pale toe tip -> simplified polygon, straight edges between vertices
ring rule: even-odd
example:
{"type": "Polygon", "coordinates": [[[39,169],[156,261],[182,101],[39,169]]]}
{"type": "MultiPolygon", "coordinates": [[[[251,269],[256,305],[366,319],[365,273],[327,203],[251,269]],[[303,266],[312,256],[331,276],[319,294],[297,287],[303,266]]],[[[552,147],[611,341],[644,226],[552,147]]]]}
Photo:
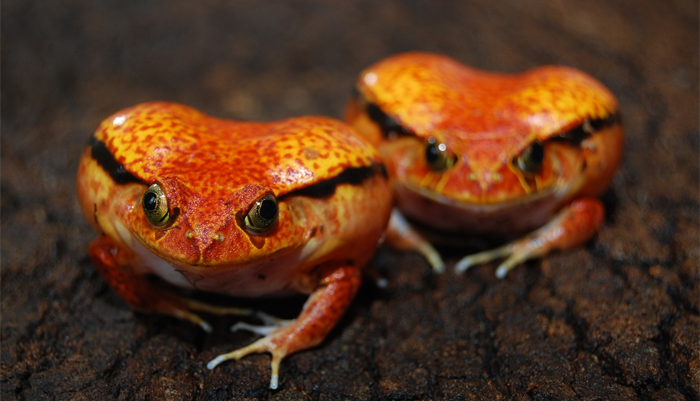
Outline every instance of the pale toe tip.
{"type": "Polygon", "coordinates": [[[210,324],[204,321],[203,321],[199,323],[199,326],[207,333],[212,333],[213,331],[213,326],[210,324]]]}
{"type": "Polygon", "coordinates": [[[270,389],[275,390],[278,388],[278,381],[279,379],[277,375],[272,375],[271,378],[270,385],[270,389]]]}
{"type": "Polygon", "coordinates": [[[209,370],[212,370],[222,362],[223,362],[224,359],[219,356],[208,362],[207,365],[206,365],[209,370]]]}

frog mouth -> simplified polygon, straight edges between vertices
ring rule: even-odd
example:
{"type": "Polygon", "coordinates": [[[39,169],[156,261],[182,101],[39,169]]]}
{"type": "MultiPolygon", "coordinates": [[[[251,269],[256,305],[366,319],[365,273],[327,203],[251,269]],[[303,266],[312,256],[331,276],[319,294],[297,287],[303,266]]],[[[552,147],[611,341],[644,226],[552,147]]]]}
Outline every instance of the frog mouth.
{"type": "Polygon", "coordinates": [[[428,189],[413,184],[409,182],[403,182],[403,186],[408,190],[414,194],[427,199],[438,204],[467,211],[486,214],[497,211],[527,204],[534,204],[549,203],[556,204],[560,202],[568,196],[575,192],[576,188],[580,187],[580,180],[571,180],[566,184],[562,185],[558,182],[548,187],[514,199],[504,200],[500,200],[496,202],[473,202],[468,200],[451,198],[440,194],[428,189]]]}

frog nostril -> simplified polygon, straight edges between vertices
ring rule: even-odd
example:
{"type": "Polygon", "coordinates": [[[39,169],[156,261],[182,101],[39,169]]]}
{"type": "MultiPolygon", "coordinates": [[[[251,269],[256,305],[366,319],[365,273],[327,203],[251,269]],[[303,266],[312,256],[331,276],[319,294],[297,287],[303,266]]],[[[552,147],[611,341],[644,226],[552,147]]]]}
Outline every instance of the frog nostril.
{"type": "Polygon", "coordinates": [[[497,172],[488,171],[484,172],[471,172],[467,174],[467,181],[479,181],[488,184],[497,184],[503,181],[503,177],[501,173],[497,172]]]}

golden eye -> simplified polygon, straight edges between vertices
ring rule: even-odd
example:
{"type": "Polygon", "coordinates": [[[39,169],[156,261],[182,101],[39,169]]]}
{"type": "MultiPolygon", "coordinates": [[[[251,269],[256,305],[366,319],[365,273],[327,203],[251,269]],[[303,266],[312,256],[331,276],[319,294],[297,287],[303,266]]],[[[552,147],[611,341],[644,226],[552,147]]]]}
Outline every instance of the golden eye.
{"type": "Polygon", "coordinates": [[[269,194],[256,201],[246,216],[244,220],[246,226],[253,234],[268,232],[277,220],[279,210],[277,202],[274,196],[269,194]]]}
{"type": "Polygon", "coordinates": [[[514,164],[516,164],[518,168],[525,172],[529,173],[533,173],[537,171],[541,168],[544,157],[544,149],[542,144],[538,142],[534,142],[519,155],[516,159],[514,164]]]}
{"type": "Polygon", "coordinates": [[[450,167],[455,163],[456,159],[447,149],[446,145],[438,142],[435,138],[431,137],[426,144],[425,155],[428,165],[435,170],[440,171],[444,170],[450,167]]]}
{"type": "Polygon", "coordinates": [[[142,198],[142,202],[141,202],[144,213],[151,224],[155,226],[163,226],[168,222],[170,215],[166,197],[164,192],[158,183],[154,183],[146,190],[142,198]]]}

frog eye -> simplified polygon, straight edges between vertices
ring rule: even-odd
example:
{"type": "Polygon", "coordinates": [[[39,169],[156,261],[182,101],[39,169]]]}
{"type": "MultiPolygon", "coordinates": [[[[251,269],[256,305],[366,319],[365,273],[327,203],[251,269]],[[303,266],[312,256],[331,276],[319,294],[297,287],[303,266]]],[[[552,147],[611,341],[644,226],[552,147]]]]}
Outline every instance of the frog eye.
{"type": "Polygon", "coordinates": [[[163,226],[168,222],[170,215],[167,200],[164,192],[158,183],[154,183],[145,191],[141,202],[144,213],[151,224],[155,226],[163,226]]]}
{"type": "Polygon", "coordinates": [[[435,170],[440,171],[444,170],[452,166],[456,162],[456,157],[450,153],[444,143],[440,143],[433,137],[431,137],[426,144],[425,155],[427,163],[435,170]]]}
{"type": "Polygon", "coordinates": [[[541,168],[544,157],[544,149],[542,144],[538,142],[534,142],[527,148],[516,158],[515,163],[519,169],[528,173],[534,173],[541,168]]]}
{"type": "Polygon", "coordinates": [[[269,194],[256,201],[244,219],[245,224],[248,229],[254,233],[263,233],[271,229],[277,220],[279,210],[277,202],[274,196],[269,194]]]}

